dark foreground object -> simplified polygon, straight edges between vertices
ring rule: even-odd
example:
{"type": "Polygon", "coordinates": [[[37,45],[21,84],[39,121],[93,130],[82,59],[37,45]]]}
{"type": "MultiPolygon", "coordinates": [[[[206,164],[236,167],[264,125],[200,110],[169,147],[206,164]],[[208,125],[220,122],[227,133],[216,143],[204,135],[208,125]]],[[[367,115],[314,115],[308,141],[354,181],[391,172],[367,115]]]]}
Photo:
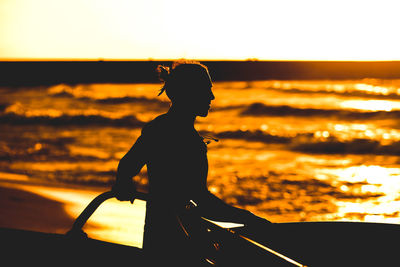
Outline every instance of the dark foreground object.
{"type": "Polygon", "coordinates": [[[400,266],[399,260],[399,255],[400,225],[392,224],[351,222],[306,222],[302,223],[284,223],[274,224],[273,229],[267,233],[259,229],[244,229],[238,231],[271,248],[308,266],[400,266]]]}
{"type": "MultiPolygon", "coordinates": [[[[364,266],[398,266],[399,262],[397,245],[400,238],[400,225],[394,224],[350,222],[322,222],[282,223],[261,225],[256,228],[242,227],[230,229],[225,229],[203,218],[196,217],[189,209],[187,215],[181,215],[182,222],[188,226],[183,226],[188,232],[188,246],[192,246],[195,251],[209,261],[202,261],[202,266],[213,266],[210,261],[216,263],[216,266],[364,266]],[[200,235],[190,234],[190,226],[194,220],[200,220],[202,225],[208,230],[200,235]]],[[[158,262],[160,266],[177,266],[176,262],[166,262],[158,255],[146,255],[143,250],[138,248],[96,240],[87,237],[82,228],[88,219],[102,202],[115,196],[110,190],[98,196],[90,203],[76,220],[71,229],[66,235],[45,233],[5,228],[0,228],[0,238],[3,244],[0,255],[0,261],[8,266],[120,266],[124,265],[135,266],[151,266],[149,262],[158,262]]],[[[146,195],[138,194],[138,198],[146,199],[146,195]]]]}
{"type": "Polygon", "coordinates": [[[0,228],[0,237],[2,241],[1,262],[3,266],[63,266],[67,267],[74,266],[116,266],[120,264],[135,266],[144,266],[143,263],[142,249],[100,241],[89,238],[74,238],[59,234],[53,234],[21,230],[0,228]]]}
{"type": "MultiPolygon", "coordinates": [[[[260,229],[236,229],[236,232],[247,236],[291,258],[308,266],[396,266],[399,262],[397,245],[400,238],[400,225],[371,223],[337,222],[307,222],[305,223],[286,223],[276,224],[265,233],[260,229]]],[[[137,248],[95,240],[88,238],[76,239],[63,235],[1,228],[0,237],[3,243],[2,250],[1,262],[7,262],[9,266],[20,266],[28,264],[32,266],[55,266],[61,264],[65,266],[115,266],[121,264],[133,266],[148,266],[142,250],[137,248]]],[[[296,266],[279,261],[269,256],[261,256],[266,253],[259,248],[239,243],[233,239],[228,238],[220,245],[229,245],[224,253],[232,251],[232,257],[236,259],[237,267],[247,262],[246,266],[296,266]],[[237,245],[237,249],[231,247],[237,245]]]]}

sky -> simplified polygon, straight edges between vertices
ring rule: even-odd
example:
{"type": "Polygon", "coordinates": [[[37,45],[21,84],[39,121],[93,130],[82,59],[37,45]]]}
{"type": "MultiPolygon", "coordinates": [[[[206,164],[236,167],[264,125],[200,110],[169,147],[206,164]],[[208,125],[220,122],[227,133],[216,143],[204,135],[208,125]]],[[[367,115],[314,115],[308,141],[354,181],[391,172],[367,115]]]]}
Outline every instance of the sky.
{"type": "Polygon", "coordinates": [[[244,60],[248,59],[275,60],[400,60],[400,48],[399,19],[400,1],[396,0],[260,0],[203,0],[199,1],[185,0],[32,0],[0,0],[0,59],[151,59],[174,59],[178,58],[244,60]]]}

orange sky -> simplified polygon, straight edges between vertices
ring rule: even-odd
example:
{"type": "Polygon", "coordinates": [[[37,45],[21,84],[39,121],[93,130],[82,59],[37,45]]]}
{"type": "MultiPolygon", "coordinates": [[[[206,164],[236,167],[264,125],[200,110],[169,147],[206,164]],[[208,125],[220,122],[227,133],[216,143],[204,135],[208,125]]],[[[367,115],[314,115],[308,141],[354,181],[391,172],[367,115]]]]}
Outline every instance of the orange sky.
{"type": "Polygon", "coordinates": [[[0,0],[0,59],[14,58],[21,59],[31,58],[50,59],[166,59],[182,58],[207,59],[243,59],[256,58],[262,60],[400,60],[400,42],[398,13],[400,5],[399,0],[278,0],[239,0],[205,0],[199,1],[175,0],[21,0],[0,0]]]}

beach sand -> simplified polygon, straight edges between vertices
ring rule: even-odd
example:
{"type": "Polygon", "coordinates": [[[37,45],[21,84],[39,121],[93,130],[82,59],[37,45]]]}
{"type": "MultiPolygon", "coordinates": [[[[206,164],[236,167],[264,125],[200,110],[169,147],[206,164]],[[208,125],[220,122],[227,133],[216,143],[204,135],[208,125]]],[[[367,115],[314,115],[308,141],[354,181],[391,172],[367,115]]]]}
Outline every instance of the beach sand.
{"type": "Polygon", "coordinates": [[[57,233],[66,233],[75,220],[64,210],[64,204],[58,201],[49,199],[33,193],[3,184],[0,188],[0,227],[22,229],[42,232],[57,233]]]}
{"type": "MultiPolygon", "coordinates": [[[[50,233],[57,233],[64,234],[69,230],[75,219],[91,201],[95,197],[106,190],[105,188],[70,188],[57,185],[42,185],[19,182],[0,181],[0,227],[28,230],[50,233]]],[[[127,202],[120,202],[115,199],[111,199],[102,204],[90,218],[84,228],[89,237],[105,241],[138,247],[142,247],[142,242],[145,211],[145,202],[136,199],[134,205],[127,202]]]]}

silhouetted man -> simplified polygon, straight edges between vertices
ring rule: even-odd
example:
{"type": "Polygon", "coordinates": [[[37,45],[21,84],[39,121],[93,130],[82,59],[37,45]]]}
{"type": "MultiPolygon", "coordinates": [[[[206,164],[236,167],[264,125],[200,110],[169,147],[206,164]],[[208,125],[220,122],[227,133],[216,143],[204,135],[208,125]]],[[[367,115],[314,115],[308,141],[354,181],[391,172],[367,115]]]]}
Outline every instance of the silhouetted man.
{"type": "Polygon", "coordinates": [[[168,113],[159,116],[145,125],[140,136],[132,147],[119,163],[117,177],[114,189],[119,200],[131,200],[135,194],[135,187],[132,180],[133,176],[137,175],[145,164],[147,165],[149,184],[149,198],[147,205],[143,248],[155,260],[159,262],[167,259],[176,263],[190,264],[199,259],[195,248],[188,243],[186,234],[181,227],[177,216],[192,199],[198,205],[197,211],[200,215],[214,220],[240,222],[248,225],[269,222],[247,211],[228,205],[208,191],[207,184],[208,163],[207,158],[207,147],[202,138],[194,127],[196,116],[207,117],[211,102],[215,98],[212,89],[212,82],[206,67],[198,62],[175,62],[171,69],[163,66],[158,67],[159,77],[165,83],[160,93],[165,92],[172,103],[168,113]]]}

